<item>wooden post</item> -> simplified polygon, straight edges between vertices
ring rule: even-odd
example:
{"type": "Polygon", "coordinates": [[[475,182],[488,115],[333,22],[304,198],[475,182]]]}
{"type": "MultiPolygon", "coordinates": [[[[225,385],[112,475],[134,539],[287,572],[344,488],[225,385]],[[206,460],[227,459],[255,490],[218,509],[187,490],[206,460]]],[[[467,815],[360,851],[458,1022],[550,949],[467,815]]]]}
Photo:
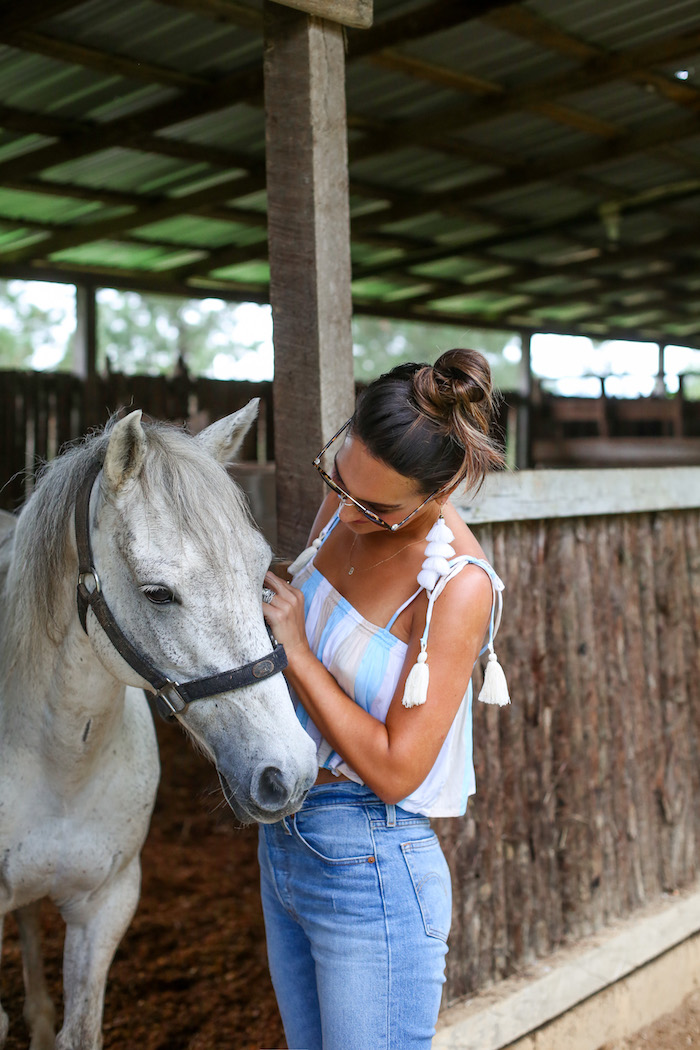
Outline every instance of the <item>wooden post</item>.
{"type": "Polygon", "coordinates": [[[94,285],[80,284],[76,286],[76,336],[74,370],[83,380],[92,381],[96,375],[96,302],[94,285]]]}
{"type": "Polygon", "coordinates": [[[81,431],[104,423],[103,413],[98,410],[99,400],[97,396],[98,381],[96,364],[97,350],[97,314],[95,285],[90,284],[77,284],[76,289],[76,330],[74,372],[82,379],[82,403],[80,407],[81,431]]]}
{"type": "Polygon", "coordinates": [[[520,397],[517,420],[516,449],[516,469],[527,469],[530,465],[530,424],[532,389],[531,350],[531,334],[527,332],[521,332],[521,346],[522,350],[520,366],[519,389],[520,397]]]}
{"type": "Polygon", "coordinates": [[[666,343],[658,343],[658,362],[657,373],[654,384],[653,392],[653,396],[661,397],[665,397],[667,390],[666,386],[665,367],[665,355],[666,343]]]}
{"type": "Polygon", "coordinates": [[[341,26],[265,1],[265,100],[270,294],[274,325],[275,375],[273,390],[278,533],[277,548],[280,558],[294,555],[304,546],[324,489],[311,462],[328,436],[352,413],[354,400],[351,321],[351,280],[343,32],[341,26]]]}

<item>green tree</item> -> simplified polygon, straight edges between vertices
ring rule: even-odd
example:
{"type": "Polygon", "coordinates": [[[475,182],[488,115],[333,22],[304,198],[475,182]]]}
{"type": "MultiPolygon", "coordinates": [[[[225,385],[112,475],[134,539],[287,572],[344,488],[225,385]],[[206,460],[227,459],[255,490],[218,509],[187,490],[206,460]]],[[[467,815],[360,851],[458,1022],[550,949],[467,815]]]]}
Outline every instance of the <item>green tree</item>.
{"type": "Polygon", "coordinates": [[[368,382],[399,364],[412,361],[433,363],[446,350],[455,347],[464,347],[480,350],[489,361],[496,386],[502,389],[515,389],[518,382],[518,352],[519,340],[511,333],[475,329],[446,325],[407,322],[356,315],[353,319],[353,349],[356,381],[368,382]]]}
{"type": "Polygon", "coordinates": [[[66,327],[70,328],[74,321],[69,316],[69,298],[55,300],[47,294],[46,299],[47,305],[39,305],[36,299],[41,299],[41,294],[35,282],[30,293],[27,282],[1,280],[0,285],[0,367],[9,370],[40,368],[47,362],[50,368],[70,369],[72,362],[72,348],[66,327]]]}
{"type": "Polygon", "coordinates": [[[104,367],[107,361],[113,371],[156,374],[172,372],[180,359],[194,375],[211,374],[215,357],[223,352],[238,358],[244,352],[259,345],[259,340],[242,346],[236,332],[236,307],[214,299],[199,301],[173,297],[103,289],[98,294],[98,368],[104,367]]]}

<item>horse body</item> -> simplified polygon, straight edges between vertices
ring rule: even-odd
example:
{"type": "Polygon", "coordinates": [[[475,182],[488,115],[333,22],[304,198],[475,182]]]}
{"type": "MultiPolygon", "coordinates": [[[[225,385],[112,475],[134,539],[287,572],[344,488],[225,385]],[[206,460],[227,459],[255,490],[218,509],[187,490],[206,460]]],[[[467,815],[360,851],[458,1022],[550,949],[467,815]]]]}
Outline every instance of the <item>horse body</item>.
{"type": "MultiPolygon", "coordinates": [[[[270,648],[261,608],[262,579],[271,555],[221,464],[231,458],[255,412],[250,406],[193,439],[172,429],[143,429],[138,412],[117,423],[108,433],[61,457],[49,468],[14,527],[0,515],[0,578],[5,575],[0,631],[0,915],[16,912],[24,954],[27,1017],[32,1035],[31,1050],[99,1050],[105,981],[114,952],[134,913],[140,889],[140,851],[146,836],[160,774],[153,722],[142,690],[149,683],[118,654],[90,608],[83,629],[75,603],[78,560],[71,517],[79,485],[98,455],[104,463],[89,496],[89,519],[96,575],[116,621],[132,643],[174,682],[212,675],[262,657],[270,648]],[[67,925],[64,958],[64,1025],[54,1042],[53,1009],[45,987],[38,943],[37,902],[47,896],[56,903],[67,925]]],[[[177,717],[217,766],[226,798],[240,820],[275,820],[298,808],[316,773],[312,743],[298,724],[281,674],[265,680],[189,704],[177,717]]],[[[7,1018],[0,1008],[0,1047],[6,1038],[7,1018]]]]}

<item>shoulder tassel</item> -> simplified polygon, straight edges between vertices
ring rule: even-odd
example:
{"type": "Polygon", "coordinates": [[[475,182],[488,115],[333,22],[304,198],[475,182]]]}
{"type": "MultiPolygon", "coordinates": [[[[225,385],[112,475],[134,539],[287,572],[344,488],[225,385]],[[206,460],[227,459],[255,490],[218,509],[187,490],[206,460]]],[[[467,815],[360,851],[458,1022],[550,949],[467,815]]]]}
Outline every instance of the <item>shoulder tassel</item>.
{"type": "Polygon", "coordinates": [[[489,652],[488,661],[485,669],[483,683],[478,699],[484,703],[502,706],[508,705],[510,701],[507,684],[504,672],[499,662],[495,651],[491,648],[489,652]]]}
{"type": "Polygon", "coordinates": [[[413,667],[410,672],[406,681],[402,703],[404,707],[409,708],[426,703],[429,681],[429,671],[426,651],[422,648],[413,667]]]}
{"type": "Polygon", "coordinates": [[[313,541],[311,545],[301,552],[298,556],[288,567],[287,573],[292,576],[299,572],[311,559],[321,545],[323,537],[319,536],[313,541]]]}

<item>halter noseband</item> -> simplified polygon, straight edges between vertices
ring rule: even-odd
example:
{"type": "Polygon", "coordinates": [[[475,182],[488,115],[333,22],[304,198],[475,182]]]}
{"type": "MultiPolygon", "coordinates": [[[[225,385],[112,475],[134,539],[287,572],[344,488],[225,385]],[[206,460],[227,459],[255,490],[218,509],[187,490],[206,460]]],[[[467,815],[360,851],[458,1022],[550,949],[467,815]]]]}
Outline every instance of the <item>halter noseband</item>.
{"type": "Polygon", "coordinates": [[[257,683],[282,671],[287,665],[286,653],[282,645],[274,642],[272,651],[263,657],[236,668],[207,677],[181,683],[172,680],[163,674],[128,640],[115,620],[102,592],[100,580],[93,563],[89,524],[89,505],[93,485],[102,467],[102,462],[100,458],[93,463],[79,490],[75,507],[75,525],[78,559],[77,604],[81,625],[87,635],[87,614],[90,607],[113,646],[131,668],[150,684],[160,716],[170,721],[191,702],[257,683]],[[87,587],[88,580],[94,581],[93,590],[87,587]]]}

